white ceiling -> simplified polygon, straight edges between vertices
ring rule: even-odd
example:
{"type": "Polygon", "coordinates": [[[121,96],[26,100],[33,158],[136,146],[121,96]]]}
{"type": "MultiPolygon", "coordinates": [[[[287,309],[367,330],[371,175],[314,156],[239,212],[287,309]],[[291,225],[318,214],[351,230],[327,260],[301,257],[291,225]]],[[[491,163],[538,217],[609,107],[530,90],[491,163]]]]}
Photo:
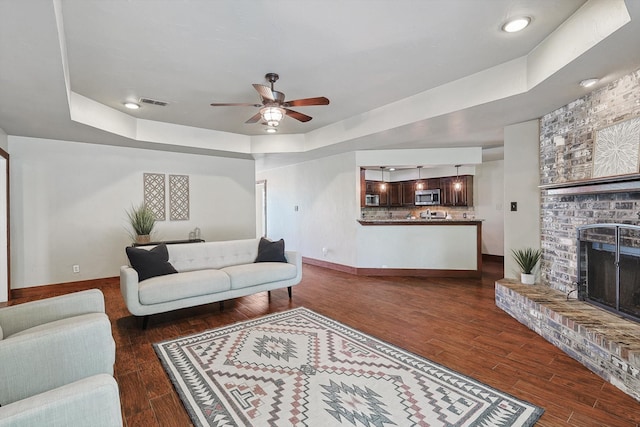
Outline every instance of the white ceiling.
{"type": "Polygon", "coordinates": [[[640,66],[640,1],[627,0],[626,7],[632,20],[619,28],[621,0],[291,0],[110,0],[0,0],[0,126],[6,134],[254,158],[261,169],[356,149],[468,147],[501,147],[503,126],[533,119],[586,94],[577,84],[583,77],[603,77],[597,88],[640,66]],[[276,135],[265,135],[263,125],[243,123],[258,110],[254,107],[210,107],[211,102],[259,102],[251,83],[263,83],[267,71],[281,75],[275,87],[290,99],[327,96],[331,105],[292,108],[314,117],[307,124],[286,117],[276,135]],[[499,29],[507,18],[522,15],[532,16],[532,25],[520,34],[506,34],[499,29]],[[122,107],[123,101],[145,97],[169,102],[167,107],[145,105],[134,113],[122,107]]]}

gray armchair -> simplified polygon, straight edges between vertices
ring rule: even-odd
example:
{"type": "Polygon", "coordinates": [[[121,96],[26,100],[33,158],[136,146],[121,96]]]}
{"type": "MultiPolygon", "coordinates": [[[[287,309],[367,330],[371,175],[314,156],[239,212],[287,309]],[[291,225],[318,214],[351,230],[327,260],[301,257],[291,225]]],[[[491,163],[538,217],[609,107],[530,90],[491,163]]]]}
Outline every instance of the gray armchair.
{"type": "Polygon", "coordinates": [[[115,345],[111,332],[111,325],[104,308],[104,299],[101,291],[94,289],[8,307],[0,308],[0,425],[42,425],[41,420],[46,419],[46,425],[122,425],[117,385],[113,377],[113,366],[115,362],[115,345]],[[99,421],[97,414],[103,413],[112,415],[99,421]]]}

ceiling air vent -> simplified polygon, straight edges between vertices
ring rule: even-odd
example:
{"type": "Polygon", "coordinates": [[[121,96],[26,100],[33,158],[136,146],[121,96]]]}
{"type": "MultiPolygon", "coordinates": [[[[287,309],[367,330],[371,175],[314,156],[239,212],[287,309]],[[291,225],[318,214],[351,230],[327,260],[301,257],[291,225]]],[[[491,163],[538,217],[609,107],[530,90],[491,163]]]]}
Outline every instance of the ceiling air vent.
{"type": "Polygon", "coordinates": [[[168,105],[168,102],[161,101],[148,98],[140,98],[139,102],[140,101],[142,103],[160,106],[164,106],[163,107],[168,105]]]}

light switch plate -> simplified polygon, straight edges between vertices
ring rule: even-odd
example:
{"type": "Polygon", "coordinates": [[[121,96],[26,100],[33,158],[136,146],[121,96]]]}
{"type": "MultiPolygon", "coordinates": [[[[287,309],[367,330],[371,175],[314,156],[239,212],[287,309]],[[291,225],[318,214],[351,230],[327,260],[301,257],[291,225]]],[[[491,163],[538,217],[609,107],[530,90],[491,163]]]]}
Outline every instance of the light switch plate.
{"type": "Polygon", "coordinates": [[[517,202],[510,202],[510,210],[514,212],[517,211],[517,202]]]}

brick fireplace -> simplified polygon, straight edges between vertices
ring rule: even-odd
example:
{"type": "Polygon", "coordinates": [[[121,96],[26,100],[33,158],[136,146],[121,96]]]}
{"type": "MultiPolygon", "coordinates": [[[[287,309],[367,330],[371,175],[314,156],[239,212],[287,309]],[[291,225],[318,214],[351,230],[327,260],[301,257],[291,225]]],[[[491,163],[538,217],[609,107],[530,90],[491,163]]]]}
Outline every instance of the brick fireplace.
{"type": "Polygon", "coordinates": [[[496,304],[517,319],[531,328],[597,374],[640,401],[640,324],[581,301],[577,300],[576,282],[580,281],[576,233],[578,227],[601,223],[615,223],[640,225],[640,174],[626,174],[615,177],[599,177],[593,180],[594,146],[596,132],[615,124],[640,116],[640,69],[540,118],[541,245],[543,253],[540,269],[542,286],[524,286],[512,280],[503,279],[496,284],[496,304]]]}

